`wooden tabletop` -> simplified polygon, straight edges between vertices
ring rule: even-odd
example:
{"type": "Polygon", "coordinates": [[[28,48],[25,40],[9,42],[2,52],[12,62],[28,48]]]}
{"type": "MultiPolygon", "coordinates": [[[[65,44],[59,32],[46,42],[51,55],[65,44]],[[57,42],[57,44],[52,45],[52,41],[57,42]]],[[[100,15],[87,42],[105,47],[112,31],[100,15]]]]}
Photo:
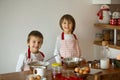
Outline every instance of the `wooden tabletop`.
{"type": "Polygon", "coordinates": [[[120,80],[120,68],[111,68],[109,69],[103,70],[101,73],[97,74],[96,74],[93,76],[97,78],[93,80],[120,80]]]}
{"type": "MultiPolygon", "coordinates": [[[[101,73],[93,74],[89,76],[88,76],[87,80],[120,80],[120,68],[114,68],[116,69],[111,68],[110,69],[102,70],[102,72],[101,73]]],[[[0,80],[26,80],[27,76],[33,73],[30,71],[24,71],[22,72],[14,72],[10,73],[0,74],[0,80]]],[[[47,80],[52,80],[50,72],[52,71],[50,69],[48,73],[47,71],[47,76],[48,76],[47,80]]]]}
{"type": "Polygon", "coordinates": [[[27,76],[27,75],[31,74],[31,71],[25,71],[21,72],[14,72],[10,73],[0,74],[0,80],[25,80],[27,76]]]}

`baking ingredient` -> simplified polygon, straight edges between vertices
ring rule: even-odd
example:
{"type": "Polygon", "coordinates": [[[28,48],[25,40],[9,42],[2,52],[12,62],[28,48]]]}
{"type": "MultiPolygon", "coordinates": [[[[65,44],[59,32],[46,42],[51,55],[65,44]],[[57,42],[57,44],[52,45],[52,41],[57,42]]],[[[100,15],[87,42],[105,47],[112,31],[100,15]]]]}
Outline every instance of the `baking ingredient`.
{"type": "Polygon", "coordinates": [[[29,77],[29,80],[34,80],[34,79],[33,75],[32,77],[29,77]]]}
{"type": "Polygon", "coordinates": [[[41,78],[40,74],[39,76],[38,74],[36,77],[37,80],[40,80],[41,78]]]}
{"type": "Polygon", "coordinates": [[[83,74],[83,70],[81,68],[79,71],[79,74],[83,74]]]}
{"type": "Polygon", "coordinates": [[[75,72],[80,74],[80,75],[84,74],[88,74],[90,72],[90,68],[88,67],[84,67],[80,68],[76,67],[74,70],[75,72]]]}
{"type": "Polygon", "coordinates": [[[62,68],[60,63],[52,63],[52,79],[55,80],[61,80],[62,72],[62,68]]]}
{"type": "Polygon", "coordinates": [[[79,72],[79,68],[76,67],[75,70],[75,72],[79,72]]]}
{"type": "Polygon", "coordinates": [[[90,72],[90,68],[88,67],[84,67],[84,71],[89,72],[90,72]]]}
{"type": "Polygon", "coordinates": [[[30,75],[29,80],[41,80],[41,76],[39,75],[35,75],[37,76],[31,76],[30,75]]]}

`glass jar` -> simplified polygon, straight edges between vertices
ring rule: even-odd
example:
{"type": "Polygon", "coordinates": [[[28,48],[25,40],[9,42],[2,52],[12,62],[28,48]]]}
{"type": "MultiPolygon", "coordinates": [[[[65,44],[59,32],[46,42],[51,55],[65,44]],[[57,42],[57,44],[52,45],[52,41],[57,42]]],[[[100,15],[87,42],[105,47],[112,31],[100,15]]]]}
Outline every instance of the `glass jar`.
{"type": "Polygon", "coordinates": [[[103,40],[105,41],[109,41],[110,39],[110,30],[106,29],[104,29],[103,32],[103,40]]]}
{"type": "Polygon", "coordinates": [[[62,68],[60,63],[52,63],[52,76],[53,80],[61,80],[62,74],[62,68]]]}
{"type": "Polygon", "coordinates": [[[109,67],[109,63],[110,51],[108,47],[109,46],[103,46],[103,49],[101,53],[100,66],[101,69],[108,69],[109,67]]]}
{"type": "Polygon", "coordinates": [[[95,37],[95,41],[102,41],[103,39],[103,34],[101,33],[96,33],[95,37]]]}

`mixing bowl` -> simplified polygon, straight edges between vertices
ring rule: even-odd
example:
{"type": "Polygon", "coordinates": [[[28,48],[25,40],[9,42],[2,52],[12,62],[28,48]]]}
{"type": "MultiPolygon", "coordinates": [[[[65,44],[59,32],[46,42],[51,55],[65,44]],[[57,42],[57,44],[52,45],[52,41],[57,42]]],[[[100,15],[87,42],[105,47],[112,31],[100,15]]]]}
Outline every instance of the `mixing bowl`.
{"type": "Polygon", "coordinates": [[[71,57],[69,58],[65,58],[62,60],[64,65],[67,67],[72,68],[78,67],[79,65],[79,67],[83,66],[86,62],[86,60],[84,58],[80,57],[81,58],[75,57],[71,57]]]}

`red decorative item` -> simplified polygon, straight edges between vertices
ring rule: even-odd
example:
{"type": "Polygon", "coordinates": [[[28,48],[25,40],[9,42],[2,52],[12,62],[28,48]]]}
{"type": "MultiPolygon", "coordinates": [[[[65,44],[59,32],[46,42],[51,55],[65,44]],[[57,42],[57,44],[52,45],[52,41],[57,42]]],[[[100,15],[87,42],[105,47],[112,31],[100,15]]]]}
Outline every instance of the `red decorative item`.
{"type": "Polygon", "coordinates": [[[99,23],[101,23],[108,24],[110,20],[110,14],[111,16],[110,7],[108,5],[102,4],[104,5],[101,5],[100,9],[97,13],[97,15],[99,23]]]}
{"type": "Polygon", "coordinates": [[[102,20],[103,20],[103,11],[109,11],[109,9],[100,9],[98,13],[97,12],[97,16],[99,16],[99,19],[102,20]]]}
{"type": "Polygon", "coordinates": [[[118,20],[118,25],[120,25],[120,17],[118,20]]]}
{"type": "Polygon", "coordinates": [[[116,19],[110,19],[110,24],[113,25],[117,25],[118,24],[118,20],[116,19]]]}

